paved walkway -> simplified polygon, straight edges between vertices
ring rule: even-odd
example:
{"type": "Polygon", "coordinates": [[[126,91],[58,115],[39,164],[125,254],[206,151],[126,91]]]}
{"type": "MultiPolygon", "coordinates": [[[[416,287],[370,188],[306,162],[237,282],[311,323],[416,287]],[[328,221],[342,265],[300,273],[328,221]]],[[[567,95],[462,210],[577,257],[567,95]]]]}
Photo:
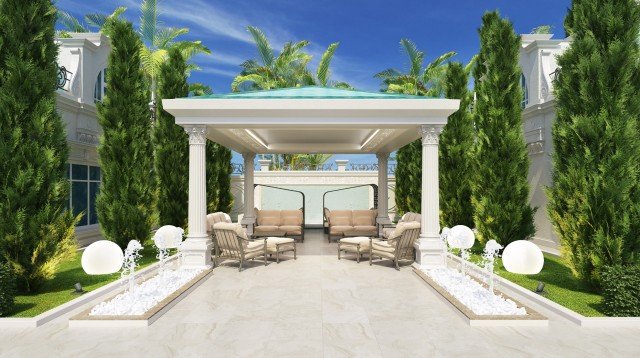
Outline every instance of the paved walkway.
{"type": "Polygon", "coordinates": [[[63,318],[36,329],[15,330],[3,329],[0,333],[0,355],[28,357],[127,356],[242,357],[336,357],[351,356],[374,357],[454,357],[458,356],[491,357],[549,356],[560,357],[605,357],[640,356],[640,329],[592,329],[582,328],[553,316],[548,328],[477,328],[469,326],[406,266],[398,273],[387,261],[370,267],[366,261],[357,264],[353,259],[337,260],[335,243],[327,244],[320,231],[311,231],[299,249],[298,260],[286,259],[279,264],[272,262],[266,267],[253,262],[240,274],[234,264],[217,268],[209,279],[150,327],[143,329],[69,329],[63,318]]]}

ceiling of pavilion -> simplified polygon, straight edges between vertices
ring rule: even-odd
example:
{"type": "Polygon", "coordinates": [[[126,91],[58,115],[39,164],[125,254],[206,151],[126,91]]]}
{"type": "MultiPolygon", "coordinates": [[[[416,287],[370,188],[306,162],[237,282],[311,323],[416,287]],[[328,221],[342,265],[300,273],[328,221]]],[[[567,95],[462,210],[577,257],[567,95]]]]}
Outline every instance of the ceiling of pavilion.
{"type": "Polygon", "coordinates": [[[448,116],[459,108],[459,100],[444,99],[319,87],[302,87],[274,90],[245,92],[163,100],[163,108],[176,117],[176,123],[183,126],[194,125],[206,125],[208,138],[239,152],[272,153],[365,153],[390,152],[420,137],[420,124],[444,124],[448,116]]]}

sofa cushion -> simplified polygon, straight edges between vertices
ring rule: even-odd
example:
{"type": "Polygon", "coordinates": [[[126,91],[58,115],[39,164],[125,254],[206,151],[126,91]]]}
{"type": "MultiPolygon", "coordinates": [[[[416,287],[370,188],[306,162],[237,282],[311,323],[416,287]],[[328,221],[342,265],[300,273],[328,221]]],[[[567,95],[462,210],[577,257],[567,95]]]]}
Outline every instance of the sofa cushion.
{"type": "Polygon", "coordinates": [[[302,221],[301,218],[289,216],[287,217],[282,216],[284,217],[281,218],[280,225],[293,226],[300,226],[302,225],[302,221]]]}
{"type": "Polygon", "coordinates": [[[295,225],[283,225],[278,227],[279,230],[284,231],[288,234],[293,235],[301,235],[301,226],[295,225]]]}
{"type": "Polygon", "coordinates": [[[330,212],[329,222],[331,226],[352,226],[352,210],[335,210],[330,212]]]}
{"type": "Polygon", "coordinates": [[[330,231],[331,234],[342,234],[346,231],[351,231],[354,229],[353,226],[338,225],[336,226],[331,226],[330,231]]]}
{"type": "Polygon", "coordinates": [[[257,210],[257,222],[258,226],[267,225],[273,225],[277,226],[280,225],[281,216],[280,214],[280,210],[257,210]]]}
{"type": "Polygon", "coordinates": [[[254,228],[254,231],[259,232],[264,232],[277,231],[279,230],[279,226],[275,225],[263,225],[259,226],[255,226],[254,228]]]}
{"type": "Polygon", "coordinates": [[[369,226],[373,224],[372,220],[370,216],[362,216],[364,215],[355,216],[355,214],[354,213],[353,221],[353,225],[356,226],[369,226]]]}
{"type": "Polygon", "coordinates": [[[354,226],[354,230],[360,232],[376,233],[377,232],[377,228],[376,226],[368,225],[361,225],[359,226],[354,226]]]}

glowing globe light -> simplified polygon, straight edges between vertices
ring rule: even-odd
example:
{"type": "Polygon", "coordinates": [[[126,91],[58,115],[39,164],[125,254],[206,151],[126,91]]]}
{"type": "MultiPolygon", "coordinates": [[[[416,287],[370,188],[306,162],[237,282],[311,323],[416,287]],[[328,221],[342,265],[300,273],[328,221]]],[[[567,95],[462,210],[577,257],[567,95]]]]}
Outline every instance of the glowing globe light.
{"type": "Polygon", "coordinates": [[[124,258],[123,252],[118,245],[113,242],[106,240],[100,240],[89,245],[83,252],[81,260],[81,264],[85,272],[90,275],[98,275],[109,274],[117,272],[120,270],[123,264],[124,258]]]}
{"type": "Polygon", "coordinates": [[[469,227],[462,225],[458,225],[451,228],[447,236],[447,243],[450,247],[460,249],[468,249],[472,247],[475,241],[475,236],[473,231],[469,227]]]}
{"type": "Polygon", "coordinates": [[[530,275],[539,273],[542,269],[544,264],[544,257],[540,248],[532,242],[524,240],[518,240],[507,245],[503,252],[502,258],[503,264],[506,270],[513,273],[530,275]]]}
{"type": "Polygon", "coordinates": [[[184,230],[181,228],[170,225],[165,225],[158,229],[155,234],[153,238],[155,245],[160,249],[177,248],[182,242],[184,230]]]}

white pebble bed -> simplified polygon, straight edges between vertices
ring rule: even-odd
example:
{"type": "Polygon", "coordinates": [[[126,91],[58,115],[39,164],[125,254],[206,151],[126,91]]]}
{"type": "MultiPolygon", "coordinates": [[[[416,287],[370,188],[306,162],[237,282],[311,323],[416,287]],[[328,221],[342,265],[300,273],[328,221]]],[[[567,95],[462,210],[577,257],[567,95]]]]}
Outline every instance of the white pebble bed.
{"type": "Polygon", "coordinates": [[[142,315],[163,300],[168,297],[197,276],[204,271],[201,269],[180,269],[174,270],[166,270],[162,279],[157,275],[136,286],[133,295],[128,291],[123,292],[112,299],[101,303],[93,307],[89,315],[111,315],[129,316],[142,315]]]}
{"type": "Polygon", "coordinates": [[[475,315],[526,315],[527,313],[524,307],[518,307],[514,301],[495,294],[491,292],[474,279],[454,269],[448,268],[438,268],[434,269],[422,269],[423,272],[450,294],[471,310],[475,315]]]}

